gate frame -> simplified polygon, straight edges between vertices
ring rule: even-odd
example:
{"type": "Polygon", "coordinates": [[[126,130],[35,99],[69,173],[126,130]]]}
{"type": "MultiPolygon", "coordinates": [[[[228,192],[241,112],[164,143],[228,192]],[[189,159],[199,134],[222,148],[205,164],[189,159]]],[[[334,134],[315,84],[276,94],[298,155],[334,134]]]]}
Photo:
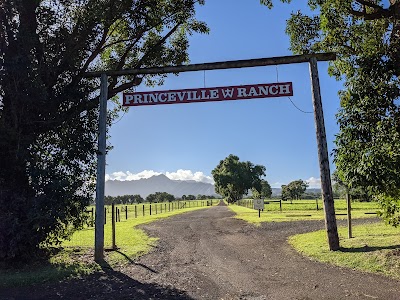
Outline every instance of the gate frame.
{"type": "Polygon", "coordinates": [[[97,164],[96,189],[95,235],[95,250],[94,261],[99,262],[104,261],[104,211],[106,140],[106,125],[108,90],[108,76],[114,77],[119,76],[132,75],[160,74],[212,70],[242,68],[275,65],[301,63],[309,63],[313,107],[320,169],[321,183],[321,189],[324,206],[325,222],[329,249],[335,251],[339,249],[339,242],[332,189],[331,182],[329,160],[321,96],[317,63],[319,61],[330,61],[336,59],[336,53],[317,53],[312,54],[289,56],[229,61],[174,66],[127,69],[119,71],[111,70],[91,72],[84,73],[86,78],[100,77],[101,81],[100,90],[99,128],[97,164]]]}

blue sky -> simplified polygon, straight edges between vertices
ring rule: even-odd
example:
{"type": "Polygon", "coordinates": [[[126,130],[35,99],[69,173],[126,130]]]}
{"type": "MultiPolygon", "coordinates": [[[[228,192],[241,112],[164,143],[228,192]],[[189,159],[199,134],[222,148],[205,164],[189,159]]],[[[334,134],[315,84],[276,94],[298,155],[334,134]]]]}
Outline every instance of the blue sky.
{"type": "MultiPolygon", "coordinates": [[[[210,181],[211,172],[220,161],[230,154],[235,154],[241,159],[266,166],[266,178],[272,186],[277,187],[296,179],[310,180],[310,186],[318,186],[319,172],[316,139],[313,114],[300,112],[293,106],[288,98],[276,98],[177,105],[167,105],[143,107],[132,107],[124,117],[110,129],[110,141],[114,148],[107,156],[106,178],[129,180],[162,173],[173,179],[193,179],[201,181],[210,181]]],[[[193,35],[190,39],[190,55],[191,63],[196,63],[292,55],[289,49],[289,38],[285,33],[286,20],[292,11],[304,10],[303,4],[283,4],[276,2],[274,8],[270,10],[260,5],[258,0],[245,1],[207,0],[206,5],[198,8],[197,17],[208,24],[210,28],[210,35],[193,35]]],[[[170,75],[163,86],[150,89],[155,90],[184,89],[202,87],[209,87],[266,83],[292,81],[294,93],[292,101],[304,111],[312,112],[311,91],[308,64],[286,65],[238,69],[183,73],[178,76],[170,75]]],[[[338,131],[335,115],[339,107],[339,99],[337,93],[343,85],[327,75],[328,63],[322,61],[319,65],[319,72],[329,152],[333,150],[335,135],[338,131]]],[[[139,86],[136,91],[149,91],[147,86],[139,86]]],[[[335,167],[331,163],[331,170],[335,167]]]]}

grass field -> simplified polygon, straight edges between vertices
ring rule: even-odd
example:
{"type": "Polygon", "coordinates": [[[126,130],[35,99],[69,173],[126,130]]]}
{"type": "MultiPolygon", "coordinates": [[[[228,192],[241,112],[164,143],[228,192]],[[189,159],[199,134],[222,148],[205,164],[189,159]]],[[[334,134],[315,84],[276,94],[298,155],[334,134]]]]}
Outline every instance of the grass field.
{"type": "MultiPolygon", "coordinates": [[[[74,233],[70,240],[63,243],[63,250],[54,255],[47,261],[42,261],[33,265],[24,266],[11,270],[0,270],[0,287],[11,286],[18,286],[57,280],[68,277],[81,276],[101,269],[101,266],[93,262],[94,234],[94,227],[88,227],[74,233]]],[[[141,210],[135,218],[134,206],[128,206],[128,220],[125,219],[125,212],[120,212],[121,222],[116,222],[116,239],[117,251],[106,251],[106,264],[113,266],[122,265],[149,251],[156,244],[157,239],[151,238],[143,231],[136,228],[136,226],[190,211],[206,208],[207,201],[198,201],[194,200],[189,204],[179,203],[180,207],[184,206],[186,208],[178,209],[178,203],[171,204],[171,211],[165,210],[165,203],[161,214],[159,205],[156,215],[154,203],[152,206],[152,214],[150,217],[150,205],[145,203],[145,216],[142,215],[143,204],[140,206],[141,210]]],[[[105,226],[105,248],[110,248],[112,244],[111,239],[111,208],[107,214],[107,222],[105,226]]],[[[121,211],[124,206],[120,205],[116,205],[121,211]]],[[[213,202],[214,206],[220,200],[214,200],[213,202]]]]}
{"type": "MultiPolygon", "coordinates": [[[[272,202],[264,205],[264,211],[261,212],[260,219],[258,216],[258,211],[251,208],[251,200],[246,200],[241,204],[249,206],[229,205],[229,208],[236,213],[236,218],[244,220],[251,223],[258,224],[262,222],[279,222],[305,220],[324,220],[324,215],[322,207],[322,203],[319,199],[318,210],[315,200],[301,200],[293,201],[293,205],[288,201],[282,201],[282,213],[280,210],[280,205],[276,202],[272,202]]],[[[352,219],[377,217],[375,213],[378,209],[377,203],[373,202],[354,202],[352,205],[352,219]]],[[[346,200],[335,200],[335,210],[337,215],[337,219],[347,219],[346,200]]],[[[264,201],[267,203],[268,200],[264,201]]]]}
{"type": "MultiPolygon", "coordinates": [[[[353,226],[353,239],[347,239],[347,227],[338,227],[341,246],[341,251],[329,251],[328,249],[325,230],[303,234],[293,236],[289,238],[289,242],[296,250],[313,259],[324,262],[336,265],[369,272],[382,274],[396,279],[400,279],[400,229],[391,227],[381,223],[372,223],[372,224],[353,226]]],[[[259,219],[257,211],[251,208],[251,200],[245,200],[240,204],[245,206],[231,205],[228,207],[236,213],[236,218],[258,225],[262,222],[278,222],[304,220],[324,220],[321,200],[318,206],[319,210],[317,212],[315,200],[304,200],[294,201],[292,205],[288,202],[282,202],[282,213],[280,210],[279,203],[273,203],[265,204],[265,208],[259,219]]],[[[378,204],[374,202],[352,202],[352,219],[376,217],[375,213],[378,209],[378,204]]],[[[346,219],[346,200],[335,200],[335,210],[337,219],[346,219]]]]}
{"type": "Polygon", "coordinates": [[[353,226],[353,232],[354,238],[350,239],[347,238],[347,228],[343,227],[338,228],[339,232],[341,247],[341,251],[329,251],[327,245],[325,230],[318,231],[304,234],[296,235],[289,238],[289,242],[296,250],[313,259],[337,265],[369,272],[383,274],[396,279],[400,280],[400,229],[389,226],[382,223],[374,223],[370,224],[353,226]]]}

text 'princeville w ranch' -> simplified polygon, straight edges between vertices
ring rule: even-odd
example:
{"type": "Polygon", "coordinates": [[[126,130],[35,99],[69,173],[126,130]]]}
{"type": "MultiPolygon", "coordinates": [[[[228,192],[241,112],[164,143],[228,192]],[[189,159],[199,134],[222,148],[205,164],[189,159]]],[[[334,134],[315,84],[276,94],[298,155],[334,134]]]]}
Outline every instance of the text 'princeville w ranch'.
{"type": "Polygon", "coordinates": [[[123,106],[134,106],[153,105],[164,104],[189,103],[234,100],[242,100],[258,98],[293,96],[293,91],[292,82],[285,82],[281,83],[261,84],[252,85],[232,86],[224,87],[202,88],[178,90],[160,91],[147,92],[125,93],[123,95],[123,106]]]}

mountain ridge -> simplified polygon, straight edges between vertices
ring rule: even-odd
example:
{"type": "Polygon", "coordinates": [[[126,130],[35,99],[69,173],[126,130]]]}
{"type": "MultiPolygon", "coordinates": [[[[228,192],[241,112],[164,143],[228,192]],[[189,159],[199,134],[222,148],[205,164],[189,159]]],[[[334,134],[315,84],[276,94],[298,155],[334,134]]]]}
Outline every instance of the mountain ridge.
{"type": "Polygon", "coordinates": [[[130,195],[138,194],[145,198],[150,194],[157,192],[166,192],[175,196],[176,197],[180,197],[183,195],[193,195],[197,196],[199,194],[213,196],[219,196],[215,192],[215,188],[213,184],[209,183],[199,182],[192,180],[185,181],[183,180],[175,180],[169,179],[164,173],[147,178],[142,178],[138,180],[125,181],[111,180],[106,181],[105,186],[105,195],[109,196],[130,195]]]}
{"type": "MultiPolygon", "coordinates": [[[[136,180],[125,181],[115,180],[108,180],[105,184],[105,195],[110,196],[118,196],[139,194],[144,198],[156,192],[166,192],[175,196],[176,197],[182,197],[182,195],[193,195],[197,196],[198,194],[210,196],[219,196],[215,191],[215,186],[210,183],[199,182],[194,180],[176,180],[168,178],[165,174],[161,174],[159,175],[155,175],[148,178],[143,178],[136,180]]],[[[277,196],[281,195],[281,188],[272,188],[272,196],[277,196]]],[[[317,188],[309,188],[306,192],[319,193],[321,190],[317,188]]]]}

